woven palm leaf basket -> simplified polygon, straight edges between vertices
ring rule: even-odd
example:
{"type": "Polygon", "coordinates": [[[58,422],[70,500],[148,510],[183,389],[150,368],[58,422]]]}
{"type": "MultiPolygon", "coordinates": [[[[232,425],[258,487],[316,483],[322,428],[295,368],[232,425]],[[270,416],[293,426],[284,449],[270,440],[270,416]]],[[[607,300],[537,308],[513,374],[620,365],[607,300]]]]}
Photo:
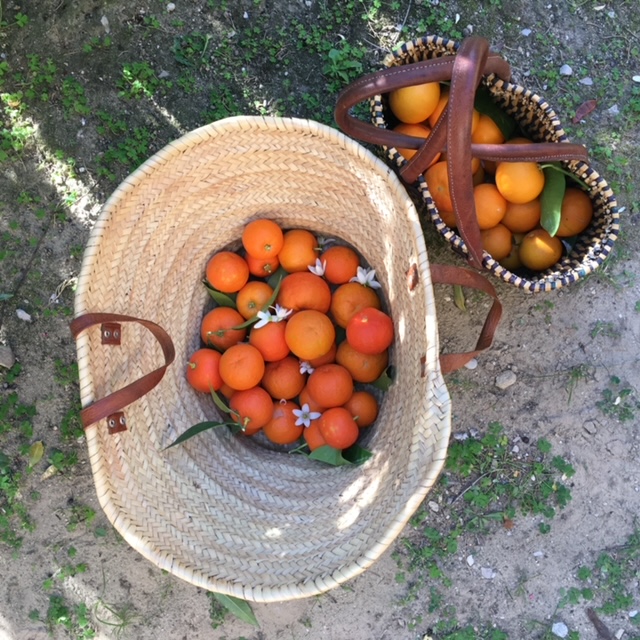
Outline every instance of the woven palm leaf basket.
{"type": "Polygon", "coordinates": [[[385,163],[339,131],[311,121],[281,118],[235,117],[204,126],[167,145],[127,178],[106,202],[86,248],[76,296],[73,332],[76,337],[83,415],[93,476],[100,504],[115,528],[134,549],[159,567],[201,588],[257,602],[282,601],[320,594],[363,572],[388,548],[433,485],[444,463],[450,430],[450,399],[440,371],[437,326],[428,260],[417,211],[399,180],[385,163]],[[266,216],[287,228],[307,228],[322,236],[337,236],[351,243],[375,270],[395,322],[396,339],[389,359],[395,368],[394,382],[382,400],[379,417],[363,444],[373,455],[362,465],[334,467],[298,454],[269,449],[253,438],[233,434],[225,427],[210,430],[167,450],[167,446],[194,424],[223,419],[209,395],[193,391],[185,380],[185,367],[191,353],[200,347],[199,326],[211,300],[202,282],[207,259],[222,248],[238,249],[244,224],[266,216]]]}
{"type": "MultiPolygon", "coordinates": [[[[566,246],[560,261],[545,271],[534,272],[523,269],[511,272],[480,247],[478,240],[476,267],[487,270],[501,280],[529,293],[552,291],[573,283],[598,269],[610,254],[619,233],[620,214],[614,194],[606,181],[588,161],[586,149],[570,143],[557,115],[547,101],[532,91],[510,81],[511,71],[507,62],[498,55],[488,50],[488,42],[474,35],[461,43],[432,35],[401,43],[383,61],[384,69],[354,83],[343,98],[349,101],[339,109],[339,123],[345,132],[359,139],[379,144],[388,160],[411,186],[416,188],[425,205],[427,214],[439,233],[455,251],[472,262],[468,243],[458,229],[448,226],[435,205],[423,172],[408,170],[407,162],[394,143],[390,132],[397,123],[388,105],[388,81],[410,85],[428,81],[429,74],[438,81],[451,81],[451,67],[465,45],[465,61],[460,66],[460,73],[472,74],[477,67],[480,88],[487,92],[490,100],[514,120],[522,134],[534,142],[523,154],[537,154],[519,161],[560,161],[567,172],[577,177],[592,201],[594,210],[593,220],[586,230],[566,246]],[[369,100],[372,123],[367,130],[347,116],[345,111],[355,100],[350,97],[359,93],[361,100],[366,94],[370,87],[369,100]],[[424,64],[421,71],[415,66],[424,64]]],[[[457,120],[461,113],[447,114],[452,128],[450,135],[456,140],[464,134],[457,120]]],[[[473,96],[477,87],[474,83],[461,91],[473,96]]],[[[482,158],[480,145],[473,145],[472,153],[482,158]]],[[[468,98],[468,120],[470,125],[472,98],[468,98]]],[[[464,144],[471,148],[470,137],[464,144]]],[[[443,129],[449,125],[442,119],[443,129]]]]}

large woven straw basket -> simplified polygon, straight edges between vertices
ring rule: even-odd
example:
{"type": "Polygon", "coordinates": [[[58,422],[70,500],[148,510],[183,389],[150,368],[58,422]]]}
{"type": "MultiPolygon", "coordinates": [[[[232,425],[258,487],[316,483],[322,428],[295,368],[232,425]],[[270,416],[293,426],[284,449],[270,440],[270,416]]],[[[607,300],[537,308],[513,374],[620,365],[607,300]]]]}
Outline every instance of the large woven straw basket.
{"type": "MultiPolygon", "coordinates": [[[[447,79],[441,74],[456,72],[454,59],[461,56],[463,43],[465,60],[460,66],[460,73],[470,76],[477,70],[480,74],[480,86],[487,90],[492,101],[514,119],[524,134],[538,145],[519,146],[531,161],[562,161],[564,168],[586,184],[586,190],[594,205],[593,222],[572,244],[557,264],[542,272],[533,272],[523,269],[512,272],[479,247],[475,266],[485,269],[501,280],[529,293],[552,291],[573,283],[598,269],[610,254],[619,233],[620,214],[615,197],[608,183],[586,159],[586,150],[570,143],[557,115],[547,101],[532,91],[510,81],[511,71],[506,61],[492,51],[483,59],[482,46],[488,48],[488,42],[474,36],[461,43],[437,36],[425,36],[399,45],[383,61],[384,69],[352,84],[342,98],[350,103],[365,96],[369,88],[372,125],[366,128],[346,117],[343,104],[341,126],[349,135],[381,145],[389,161],[418,192],[425,204],[427,213],[437,230],[456,252],[471,259],[468,239],[458,229],[447,226],[433,200],[423,173],[407,169],[407,161],[395,146],[390,130],[398,123],[388,106],[387,92],[390,82],[405,82],[404,86],[426,81],[429,75],[440,81],[447,79]]],[[[452,138],[471,148],[470,131],[468,140],[459,140],[465,134],[459,124],[460,113],[449,114],[449,122],[441,127],[452,126],[452,138]]],[[[469,123],[475,86],[468,86],[459,93],[468,93],[469,123]]],[[[480,145],[473,145],[473,153],[484,158],[480,145]]],[[[465,206],[455,213],[463,215],[471,207],[465,206]]],[[[466,224],[468,234],[473,223],[473,215],[466,224]]],[[[458,194],[466,189],[458,185],[458,194]]],[[[467,182],[471,190],[471,177],[467,182]]],[[[472,205],[472,198],[465,204],[472,205]]]]}
{"type": "Polygon", "coordinates": [[[105,204],[87,246],[77,290],[74,322],[87,441],[97,495],[106,515],[126,541],[154,564],[199,587],[253,601],[281,601],[320,594],[363,572],[389,547],[435,482],[444,462],[450,431],[450,402],[439,365],[437,326],[428,261],[417,211],[400,182],[386,164],[344,134],[320,124],[296,119],[237,117],[207,125],[169,144],[128,177],[105,204]],[[222,418],[211,399],[192,390],[185,381],[185,363],[199,344],[199,325],[210,301],[202,281],[207,258],[222,248],[237,249],[243,225],[259,217],[273,218],[286,228],[307,228],[323,236],[338,236],[350,242],[375,269],[395,322],[396,340],[391,356],[396,379],[383,398],[379,417],[364,443],[373,456],[360,466],[334,467],[294,454],[268,449],[252,438],[231,434],[226,427],[207,431],[169,450],[165,447],[195,423],[222,418]],[[101,403],[115,394],[123,408],[108,415],[101,403]],[[137,399],[141,377],[153,388],[137,399]],[[130,385],[134,392],[118,397],[119,390],[130,385]]]}

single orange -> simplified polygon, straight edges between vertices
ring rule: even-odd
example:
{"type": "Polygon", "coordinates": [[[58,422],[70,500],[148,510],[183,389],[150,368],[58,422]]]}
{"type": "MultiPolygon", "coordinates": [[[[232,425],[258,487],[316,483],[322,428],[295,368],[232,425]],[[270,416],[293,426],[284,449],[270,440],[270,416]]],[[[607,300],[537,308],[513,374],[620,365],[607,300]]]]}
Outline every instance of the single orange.
{"type": "Polygon", "coordinates": [[[392,344],[394,336],[394,328],[392,319],[389,315],[378,309],[371,307],[367,307],[356,313],[349,321],[346,328],[346,338],[350,345],[358,352],[373,355],[382,353],[392,344]]]}
{"type": "Polygon", "coordinates": [[[483,183],[474,187],[473,192],[478,223],[481,230],[493,227],[499,223],[506,213],[507,203],[494,184],[490,183],[483,183]]]}
{"type": "Polygon", "coordinates": [[[292,401],[278,402],[273,403],[273,414],[271,420],[264,426],[262,432],[272,443],[284,445],[295,443],[302,436],[304,428],[302,424],[296,425],[298,418],[292,411],[301,409],[298,404],[292,401]]]}
{"type": "Polygon", "coordinates": [[[301,407],[306,404],[311,412],[318,412],[322,413],[327,407],[325,407],[319,403],[315,401],[309,392],[308,388],[305,384],[305,386],[299,394],[298,398],[298,402],[301,407]]]}
{"type": "Polygon", "coordinates": [[[329,364],[335,362],[336,355],[337,351],[337,345],[335,340],[330,349],[327,353],[322,356],[307,361],[311,367],[316,368],[324,364],[329,364]]]}
{"type": "Polygon", "coordinates": [[[263,377],[265,368],[265,363],[263,358],[259,351],[252,345],[245,343],[239,343],[228,348],[222,355],[220,362],[220,373],[222,380],[232,388],[238,391],[245,390],[258,385],[263,377]]]}
{"type": "Polygon", "coordinates": [[[589,225],[593,217],[593,204],[587,193],[578,188],[572,187],[566,188],[561,207],[561,216],[560,225],[557,231],[556,235],[560,237],[570,237],[582,233],[589,225]]]}
{"type": "Polygon", "coordinates": [[[374,423],[378,415],[379,407],[378,401],[374,395],[367,391],[360,390],[354,392],[350,399],[343,405],[351,414],[359,427],[363,428],[369,426],[374,423]]]}
{"type": "Polygon", "coordinates": [[[326,314],[315,310],[302,310],[290,317],[285,330],[285,340],[292,353],[302,360],[309,361],[326,355],[332,348],[336,337],[334,325],[326,314]]]}
{"type": "Polygon", "coordinates": [[[219,390],[223,383],[219,369],[220,357],[220,353],[212,349],[204,348],[196,351],[192,354],[187,365],[186,372],[186,376],[187,380],[192,387],[198,391],[206,393],[210,393],[211,389],[219,390]]]}
{"type": "Polygon", "coordinates": [[[519,258],[524,266],[534,271],[542,271],[551,267],[557,263],[561,258],[563,250],[562,241],[557,237],[552,237],[546,230],[539,228],[527,233],[522,240],[519,251],[519,258]]]}
{"type": "Polygon", "coordinates": [[[333,292],[330,303],[330,313],[335,323],[342,328],[346,328],[348,322],[353,315],[363,308],[368,307],[381,308],[381,303],[380,299],[375,289],[363,285],[358,282],[350,282],[341,285],[333,292]]]}
{"type": "Polygon", "coordinates": [[[319,429],[322,436],[328,445],[336,449],[342,450],[354,445],[360,434],[358,426],[354,418],[349,410],[343,407],[335,407],[326,410],[318,420],[319,429]]]}
{"type": "Polygon", "coordinates": [[[296,397],[304,387],[307,379],[307,375],[301,373],[298,359],[290,355],[278,361],[266,363],[263,376],[260,384],[269,394],[273,399],[278,400],[283,399],[290,400],[296,397]]]}
{"type": "MultiPolygon", "coordinates": [[[[431,129],[422,123],[413,124],[403,123],[399,123],[394,129],[396,132],[411,136],[418,138],[427,139],[431,133],[431,129]]],[[[402,148],[398,147],[397,150],[406,160],[410,160],[417,153],[418,149],[408,148],[402,148]]],[[[440,153],[439,152],[429,166],[438,161],[440,157],[440,153]]]]}
{"type": "Polygon", "coordinates": [[[364,383],[371,383],[378,379],[388,366],[388,349],[378,354],[365,354],[358,351],[351,346],[347,340],[343,340],[338,347],[336,355],[336,363],[346,368],[351,375],[354,381],[364,383]]]}
{"type": "Polygon", "coordinates": [[[280,265],[278,257],[276,256],[263,259],[255,258],[246,253],[245,260],[249,268],[250,273],[255,276],[261,278],[267,278],[271,275],[276,272],[280,265]]]}
{"type": "Polygon", "coordinates": [[[440,93],[440,84],[437,82],[431,82],[401,88],[394,90],[389,93],[389,105],[392,112],[401,122],[410,123],[419,123],[425,121],[433,112],[438,104],[440,93]]]}
{"type": "Polygon", "coordinates": [[[216,307],[205,315],[201,323],[201,338],[205,345],[210,346],[221,351],[228,349],[229,347],[242,341],[246,335],[246,329],[233,329],[239,326],[245,321],[242,315],[237,311],[230,307],[216,307]]]}
{"type": "Polygon", "coordinates": [[[495,175],[495,182],[497,188],[504,198],[510,202],[520,204],[528,202],[539,197],[544,187],[545,181],[544,174],[540,168],[539,164],[535,162],[501,162],[497,164],[495,175]]]}
{"type": "Polygon", "coordinates": [[[360,264],[360,259],[357,253],[349,247],[340,245],[335,245],[324,251],[320,256],[320,261],[325,264],[324,277],[327,281],[333,284],[344,284],[357,275],[357,269],[360,264]]]}
{"type": "Polygon", "coordinates": [[[222,251],[213,255],[207,263],[205,272],[207,281],[213,288],[225,293],[234,293],[240,290],[247,282],[249,278],[249,268],[243,257],[231,251],[222,251]]]}
{"type": "Polygon", "coordinates": [[[309,427],[304,428],[303,433],[304,439],[308,446],[310,451],[313,451],[322,446],[328,445],[321,432],[318,421],[316,420],[311,422],[309,427]]]}
{"type": "Polygon", "coordinates": [[[236,300],[236,307],[238,311],[246,320],[255,317],[259,311],[265,307],[273,295],[273,290],[271,286],[265,282],[261,281],[250,281],[237,293],[236,300]]]}
{"type": "Polygon", "coordinates": [[[284,243],[284,235],[282,230],[278,224],[272,220],[266,219],[259,219],[250,222],[246,225],[243,231],[241,240],[246,252],[254,258],[259,259],[268,259],[278,255],[284,243]]]}
{"type": "Polygon", "coordinates": [[[231,415],[232,419],[243,427],[243,432],[247,435],[252,435],[258,431],[271,420],[273,413],[273,400],[266,390],[258,386],[249,389],[235,392],[230,400],[229,405],[232,411],[231,415]]]}
{"type": "Polygon", "coordinates": [[[450,228],[455,230],[457,227],[457,221],[454,213],[450,211],[442,210],[438,210],[438,213],[443,222],[450,228]]]}
{"type": "Polygon", "coordinates": [[[306,272],[309,266],[313,266],[319,254],[318,242],[316,236],[309,231],[301,229],[294,229],[285,232],[284,236],[283,245],[278,255],[279,260],[282,267],[286,272],[290,273],[302,271],[306,272]]]}
{"type": "Polygon", "coordinates": [[[331,289],[323,278],[308,271],[300,271],[285,276],[281,282],[276,302],[287,309],[295,311],[310,309],[325,313],[329,310],[331,303],[331,289]]]}
{"type": "Polygon", "coordinates": [[[424,174],[425,181],[433,202],[438,210],[453,211],[453,205],[450,192],[447,163],[443,161],[439,161],[429,167],[424,174]]]}
{"type": "Polygon", "coordinates": [[[507,201],[507,205],[506,212],[501,222],[504,225],[514,233],[525,233],[535,228],[539,225],[541,216],[541,203],[538,197],[526,203],[515,203],[507,201]]]}
{"type": "Polygon", "coordinates": [[[249,334],[249,343],[258,349],[266,362],[271,362],[283,359],[291,352],[285,340],[286,320],[279,322],[271,322],[259,328],[253,327],[249,334]]]}
{"type": "Polygon", "coordinates": [[[353,393],[353,380],[347,369],[337,364],[327,364],[319,367],[310,375],[307,381],[307,388],[309,393],[316,403],[327,408],[340,406],[346,403],[353,393]]]}
{"type": "Polygon", "coordinates": [[[480,114],[476,125],[472,133],[471,139],[472,143],[481,144],[501,144],[505,142],[505,138],[501,130],[492,118],[485,114],[480,114]]]}
{"type": "Polygon", "coordinates": [[[491,255],[494,260],[499,261],[507,257],[511,253],[512,245],[512,233],[505,225],[499,223],[492,228],[481,230],[481,236],[482,246],[484,250],[491,255]]]}

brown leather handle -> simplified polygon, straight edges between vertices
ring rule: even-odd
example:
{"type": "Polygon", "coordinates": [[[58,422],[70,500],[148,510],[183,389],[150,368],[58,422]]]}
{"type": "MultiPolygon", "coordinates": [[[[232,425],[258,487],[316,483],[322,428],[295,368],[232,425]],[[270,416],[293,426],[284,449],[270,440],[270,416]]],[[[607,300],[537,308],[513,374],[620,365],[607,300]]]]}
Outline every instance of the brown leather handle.
{"type": "Polygon", "coordinates": [[[471,143],[471,126],[475,93],[483,75],[493,74],[503,78],[510,78],[510,67],[499,55],[490,52],[488,42],[483,38],[473,36],[463,41],[454,56],[446,56],[382,70],[365,76],[342,91],[338,98],[335,111],[335,121],[348,135],[379,145],[417,149],[417,153],[400,168],[400,175],[406,183],[413,184],[440,151],[446,148],[450,191],[458,230],[465,244],[471,266],[481,269],[483,261],[481,238],[476,216],[472,177],[470,170],[472,155],[487,160],[516,162],[533,161],[589,160],[584,146],[566,143],[534,143],[519,145],[480,145],[471,143]],[[451,79],[448,104],[427,139],[404,135],[360,121],[349,115],[348,111],[356,104],[374,95],[386,93],[394,89],[430,81],[443,81],[451,79]]]}
{"type": "Polygon", "coordinates": [[[162,349],[165,360],[165,364],[124,387],[82,409],[80,415],[84,429],[96,422],[122,410],[123,408],[147,394],[161,381],[167,369],[175,359],[175,349],[171,338],[163,328],[150,321],[126,315],[107,313],[89,313],[77,317],[71,322],[70,327],[73,337],[77,338],[80,333],[88,328],[106,323],[136,322],[148,329],[158,341],[162,349]]]}
{"type": "Polygon", "coordinates": [[[495,289],[488,279],[476,272],[471,270],[451,265],[431,264],[430,269],[433,284],[441,284],[458,285],[477,289],[487,294],[493,298],[493,303],[485,320],[474,350],[460,353],[446,354],[441,354],[440,359],[441,370],[443,374],[449,373],[462,367],[472,359],[490,347],[493,342],[494,336],[502,315],[502,307],[495,289]]]}

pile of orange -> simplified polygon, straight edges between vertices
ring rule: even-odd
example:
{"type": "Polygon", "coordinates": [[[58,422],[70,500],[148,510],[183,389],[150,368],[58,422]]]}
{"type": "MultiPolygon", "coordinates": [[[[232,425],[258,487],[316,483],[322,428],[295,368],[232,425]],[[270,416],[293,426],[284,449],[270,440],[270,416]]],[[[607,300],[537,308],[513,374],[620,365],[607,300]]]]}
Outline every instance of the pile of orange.
{"type": "MultiPolygon", "coordinates": [[[[561,205],[560,226],[553,237],[541,225],[541,195],[545,186],[545,175],[537,162],[503,162],[495,163],[473,158],[470,170],[473,176],[475,204],[484,250],[505,267],[512,271],[524,268],[533,271],[542,271],[551,267],[561,259],[564,249],[563,238],[570,244],[572,238],[582,233],[590,225],[593,215],[593,205],[588,195],[579,187],[567,185],[561,205]]],[[[387,94],[389,107],[398,122],[393,130],[416,137],[427,138],[448,101],[448,85],[433,82],[398,89],[387,94]]],[[[424,175],[432,199],[443,221],[452,229],[457,226],[450,194],[446,157],[444,149],[434,160],[424,175]]],[[[472,143],[485,144],[517,144],[530,141],[521,136],[507,139],[492,116],[474,110],[472,124],[472,143]]],[[[397,149],[407,160],[417,152],[412,149],[397,149]]]]}
{"type": "Polygon", "coordinates": [[[227,400],[231,416],[246,436],[261,433],[274,444],[290,445],[299,441],[312,451],[324,445],[343,451],[355,444],[364,428],[371,426],[377,418],[379,407],[377,396],[369,385],[379,379],[387,369],[394,330],[392,318],[383,310],[374,271],[366,268],[356,250],[337,240],[320,245],[317,236],[305,229],[284,230],[273,220],[259,219],[247,224],[243,230],[241,251],[219,251],[212,256],[205,267],[206,280],[211,290],[224,294],[227,305],[215,307],[204,315],[201,325],[202,347],[192,355],[186,369],[187,380],[196,390],[208,393],[214,392],[227,400]]]}

